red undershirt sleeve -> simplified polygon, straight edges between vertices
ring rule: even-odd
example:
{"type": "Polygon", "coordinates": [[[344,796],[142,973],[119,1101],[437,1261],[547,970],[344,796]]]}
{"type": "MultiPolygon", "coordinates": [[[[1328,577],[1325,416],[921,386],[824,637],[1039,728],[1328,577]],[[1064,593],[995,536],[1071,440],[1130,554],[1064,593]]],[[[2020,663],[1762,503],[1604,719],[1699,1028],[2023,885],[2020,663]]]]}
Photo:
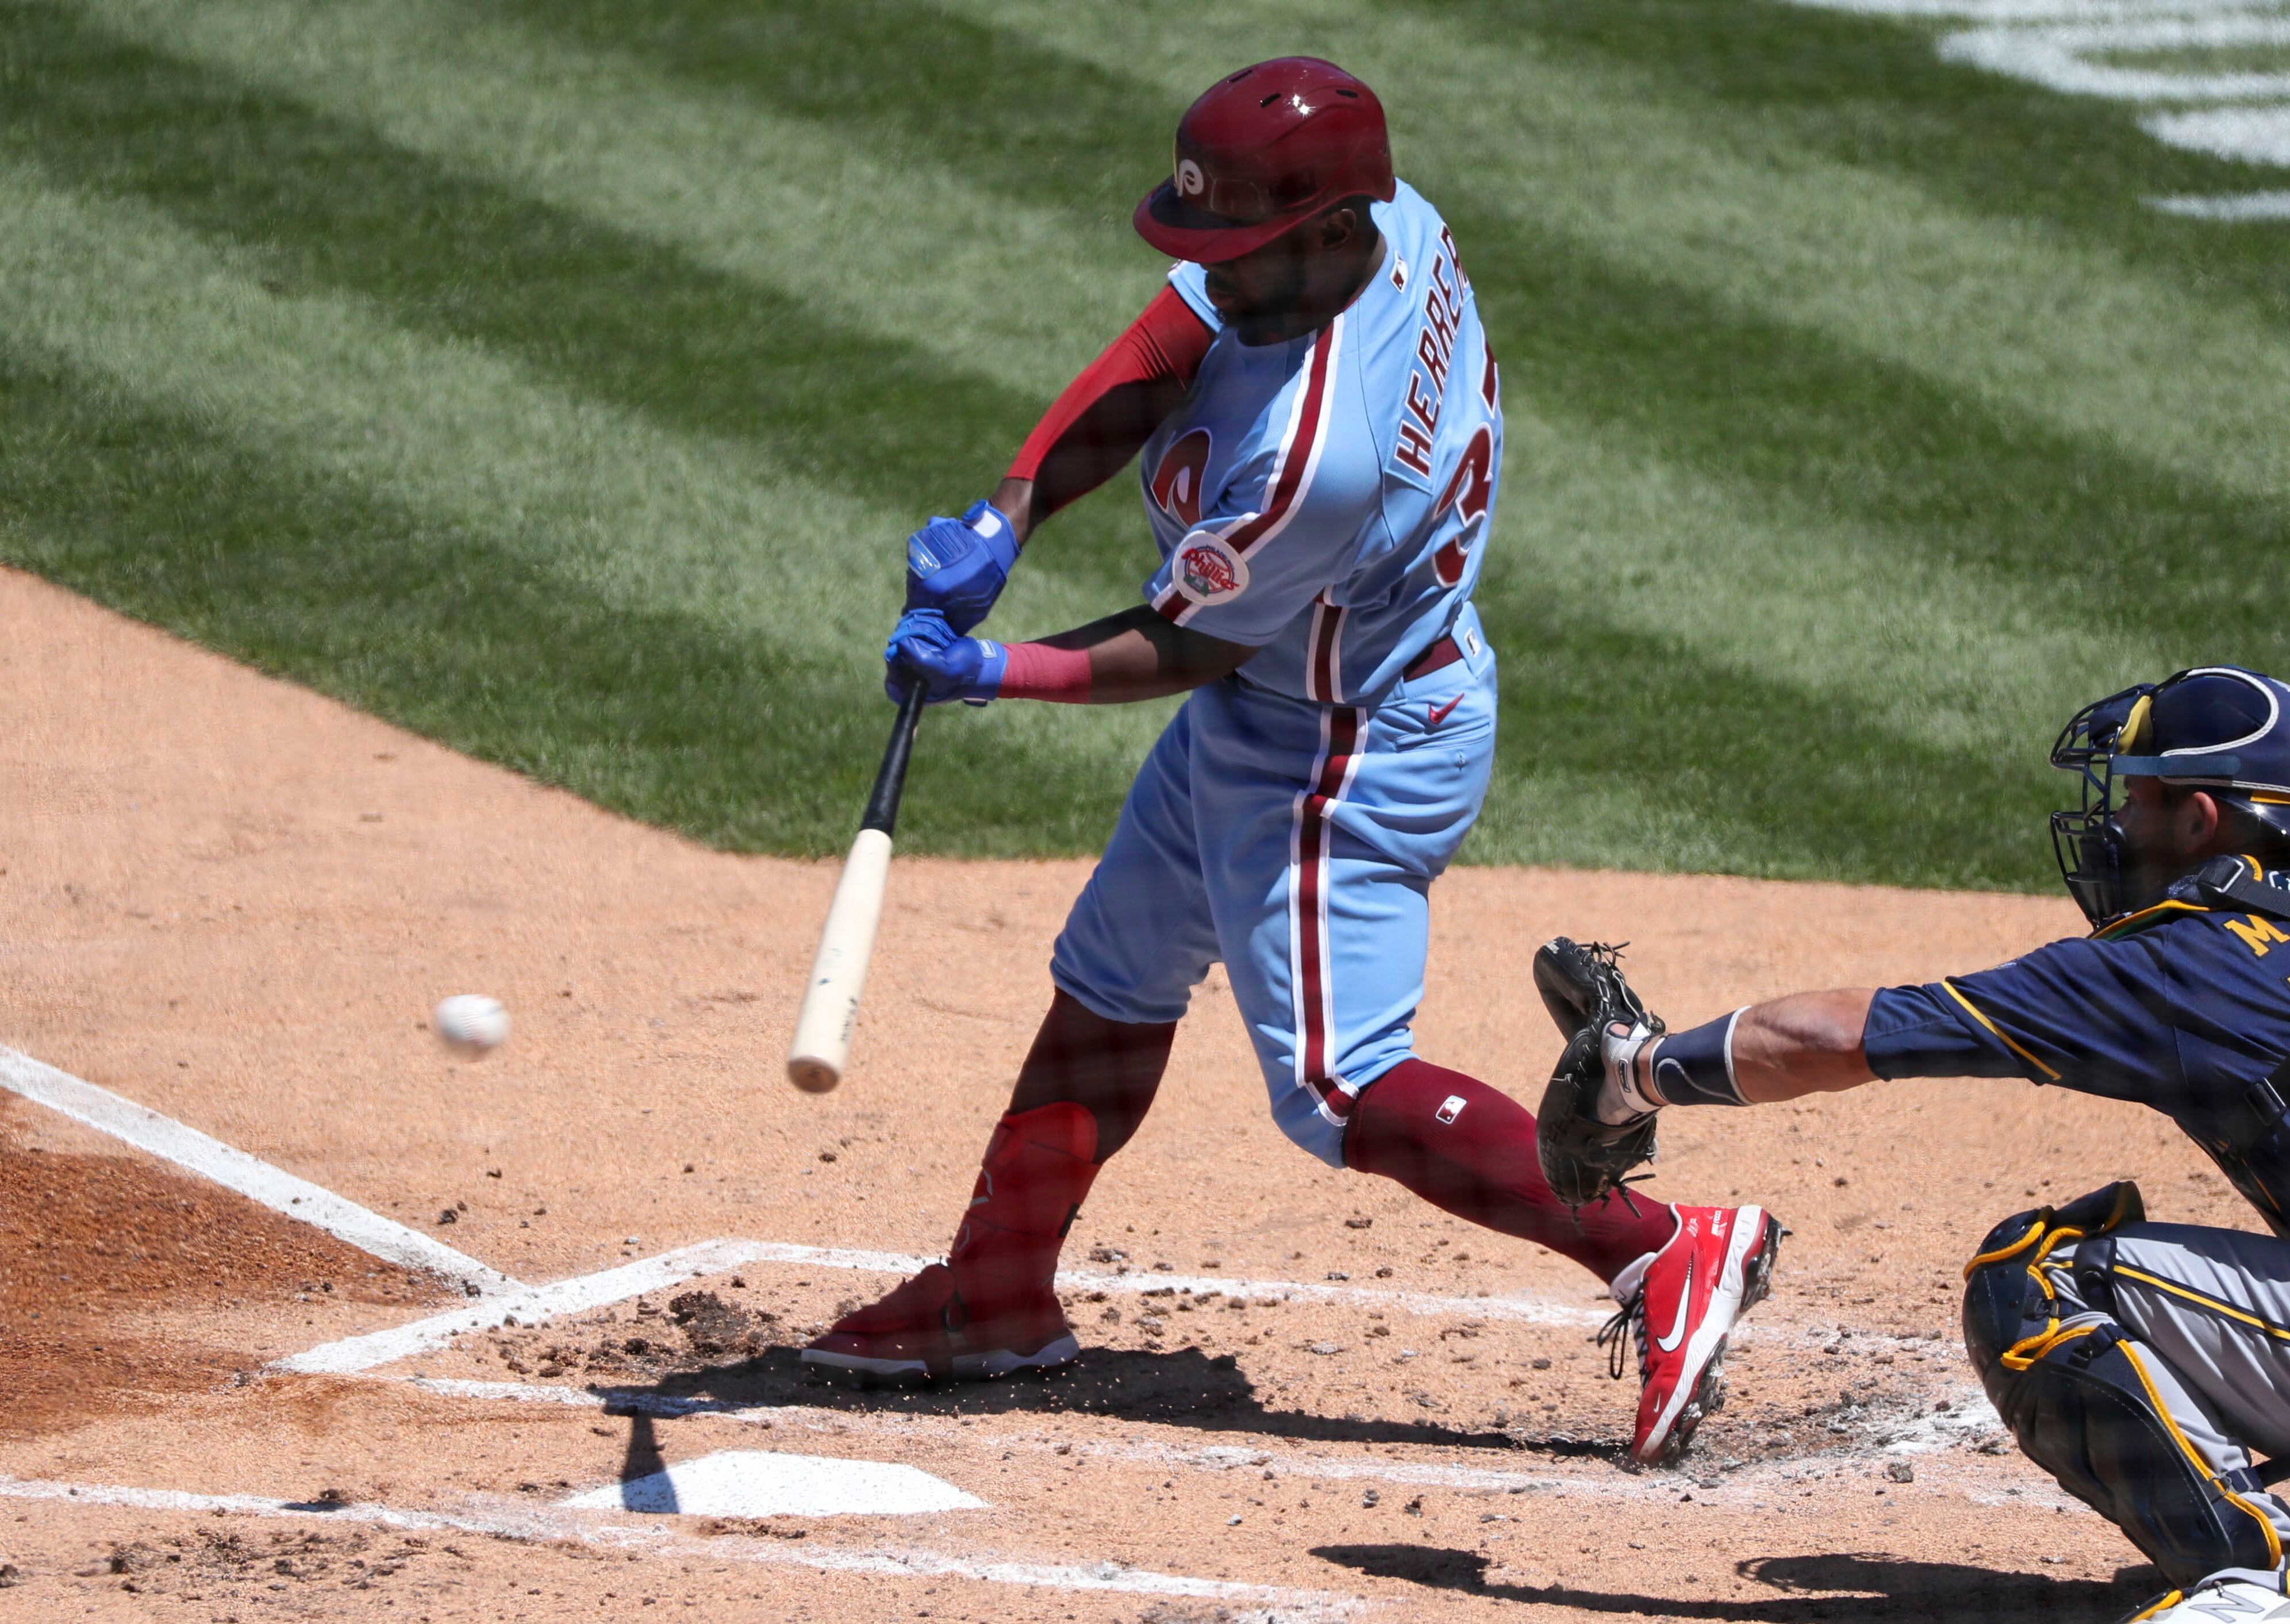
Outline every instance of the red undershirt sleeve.
{"type": "Polygon", "coordinates": [[[1173,289],[1165,286],[1127,330],[1062,392],[1027,439],[1009,471],[1009,477],[1034,481],[1032,521],[1037,524],[1103,483],[1133,459],[1165,418],[1181,404],[1216,334],[1173,289]]]}

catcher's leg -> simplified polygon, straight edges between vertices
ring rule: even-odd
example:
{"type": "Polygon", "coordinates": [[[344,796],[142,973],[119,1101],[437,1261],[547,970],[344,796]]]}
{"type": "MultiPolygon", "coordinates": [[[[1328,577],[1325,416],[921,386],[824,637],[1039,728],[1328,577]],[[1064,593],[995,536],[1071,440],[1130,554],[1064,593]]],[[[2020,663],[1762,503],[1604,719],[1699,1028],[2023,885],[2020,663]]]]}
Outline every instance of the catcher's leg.
{"type": "Polygon", "coordinates": [[[1053,957],[1057,992],[990,1142],[967,1210],[945,1263],[933,1265],[877,1302],[844,1317],[804,1351],[805,1364],[873,1379],[989,1377],[1067,1363],[1079,1351],[1052,1286],[1059,1249],[1101,1164],[1132,1136],[1154,1098],[1190,987],[1205,973],[1214,948],[1199,876],[1190,859],[1185,753],[1189,730],[1181,711],[1140,774],[1108,852],[1075,908],[1053,957]]]}
{"type": "MultiPolygon", "coordinates": [[[[2118,1184],[2068,1204],[2018,1214],[1993,1230],[1967,1269],[1964,1319],[1967,1349],[1989,1396],[2030,1458],[2051,1472],[2062,1487],[2115,1523],[2175,1584],[2188,1585],[2226,1569],[2268,1571],[2280,1568],[2290,1511],[2260,1480],[2249,1449],[2214,1399],[2201,1389],[2199,1366],[2167,1357],[2127,1324],[2126,1254],[2160,1262],[2173,1248],[2153,1244],[2151,1232],[2178,1228],[2141,1223],[2135,1188],[2118,1184]]],[[[2182,1299],[2174,1316],[2204,1314],[2201,1305],[2182,1299]]],[[[2202,1337],[2176,1339],[2183,1354],[2202,1337]]],[[[2268,1340],[2264,1327],[2245,1327],[2255,1339],[2268,1340]]],[[[2174,1293],[2139,1281],[2158,1297],[2174,1293]]]]}

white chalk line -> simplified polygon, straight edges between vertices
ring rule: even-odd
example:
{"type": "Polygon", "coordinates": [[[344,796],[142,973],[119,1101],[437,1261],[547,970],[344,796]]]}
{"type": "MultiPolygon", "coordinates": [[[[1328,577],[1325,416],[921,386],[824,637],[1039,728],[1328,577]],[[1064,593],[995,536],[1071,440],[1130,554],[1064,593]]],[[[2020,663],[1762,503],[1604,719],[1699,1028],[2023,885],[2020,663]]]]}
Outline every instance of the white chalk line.
{"type": "Polygon", "coordinates": [[[400,1325],[330,1342],[272,1364],[272,1371],[306,1374],[353,1374],[436,1348],[462,1332],[493,1329],[514,1318],[521,1324],[538,1324],[553,1317],[620,1302],[686,1279],[741,1267],[755,1260],[751,1243],[717,1241],[696,1244],[593,1275],[578,1276],[539,1287],[519,1286],[511,1292],[400,1325]]]}
{"type": "MultiPolygon", "coordinates": [[[[271,1369],[292,1373],[355,1374],[434,1349],[461,1333],[500,1327],[513,1316],[521,1325],[612,1305],[690,1279],[764,1264],[908,1276],[937,1260],[899,1253],[725,1238],[701,1243],[597,1273],[514,1292],[397,1326],[330,1342],[274,1364],[271,1369]]],[[[1077,1270],[1059,1272],[1054,1280],[1060,1290],[1139,1295],[1159,1293],[1335,1302],[1395,1308],[1419,1316],[1445,1316],[1589,1328],[1604,1322],[1605,1314],[1527,1297],[1464,1297],[1381,1290],[1341,1284],[1138,1272],[1123,1274],[1077,1270]]]]}
{"type": "Polygon", "coordinates": [[[240,1194],[261,1205],[310,1224],[356,1247],[400,1266],[443,1274],[484,1296],[522,1289],[517,1282],[467,1254],[117,1094],[65,1073],[12,1049],[0,1044],[0,1087],[240,1194]]]}
{"type": "MultiPolygon", "coordinates": [[[[2062,93],[2161,106],[2165,109],[2140,120],[2142,130],[2170,147],[2254,166],[2290,167],[2290,71],[2214,71],[2203,52],[2239,46],[2279,56],[2290,46],[2290,18],[2280,0],[1796,0],[1802,5],[1903,18],[1958,18],[1981,25],[1947,34],[1935,42],[1939,57],[2062,93]]],[[[2176,217],[2214,222],[2267,222],[2290,219],[2290,195],[2276,191],[2147,198],[2150,206],[2176,217]]]]}
{"type": "Polygon", "coordinates": [[[2205,196],[2158,196],[2148,199],[2150,205],[2164,212],[2184,217],[2218,222],[2253,222],[2290,220],[2290,190],[2205,196]]]}
{"type": "Polygon", "coordinates": [[[2170,17],[2206,17],[2229,13],[2268,12],[2276,9],[2279,0],[1793,0],[1810,8],[1904,19],[1961,19],[1986,22],[2072,21],[2144,21],[2170,17]]]}
{"type": "MultiPolygon", "coordinates": [[[[612,1306],[682,1282],[762,1264],[906,1276],[940,1260],[912,1254],[721,1237],[541,1287],[520,1286],[515,1297],[499,1297],[396,1326],[321,1345],[269,1366],[282,1372],[355,1374],[439,1348],[464,1332],[498,1328],[514,1316],[521,1326],[536,1325],[558,1316],[612,1306]]],[[[1385,1290],[1341,1284],[1137,1272],[1123,1274],[1066,1269],[1054,1276],[1060,1291],[1141,1296],[1166,1295],[1313,1302],[1396,1309],[1412,1316],[1590,1329],[1603,1324],[1609,1314],[1527,1295],[1468,1296],[1385,1290]]],[[[1735,1344],[1806,1334],[1807,1325],[1768,1322],[1739,1324],[1729,1340],[1735,1344]]],[[[1958,1346],[1916,1339],[1872,1338],[1943,1351],[1962,1351],[1958,1346]]]]}
{"type": "Polygon", "coordinates": [[[741,1559],[823,1572],[960,1580],[1017,1587],[1259,1604],[1280,1608],[1282,1619],[1344,1619],[1360,1611],[1360,1598],[1333,1593],[1200,1578],[1104,1563],[1088,1566],[966,1558],[917,1548],[802,1548],[785,1541],[727,1535],[695,1540],[663,1527],[611,1521],[560,1507],[460,1512],[410,1510],[360,1501],[336,1506],[247,1495],[213,1495],[180,1491],[0,1477],[0,1498],[162,1511],[200,1512],[369,1524],[412,1531],[475,1532],[525,1540],[566,1539],[646,1550],[654,1555],[741,1559]]]}
{"type": "MultiPolygon", "coordinates": [[[[1682,1469],[1650,1472],[1604,1462],[1576,1470],[1554,1460],[1527,1471],[1374,1456],[1312,1453],[1260,1444],[1177,1445],[1131,1437],[1117,1441],[1037,1437],[995,1431],[982,1439],[992,1449],[1221,1473],[1244,1468],[1304,1478],[1356,1480],[1487,1493],[1549,1494],[1624,1501],[1671,1500],[1683,1492],[1734,1491],[1726,1503],[1870,1467],[1870,1457],[1810,1457],[1742,1466],[1729,1472],[1700,1457],[1682,1469]]],[[[789,1428],[835,1436],[854,1433],[909,1440],[925,1435],[956,1444],[980,1441],[958,1419],[857,1412],[805,1404],[751,1405],[632,1390],[557,1388],[540,1384],[417,1377],[389,1378],[437,1396],[647,1414],[665,1419],[707,1417],[774,1430],[789,1428]]],[[[1878,1458],[1918,1458],[2001,1435],[2001,1422],[1974,1387],[1951,1393],[1952,1410],[1904,1422],[1871,1417],[1846,1435],[1874,1441],[1878,1458]]],[[[1937,1492],[1979,1500],[2007,1492],[1991,1485],[1969,1484],[1937,1492]]]]}

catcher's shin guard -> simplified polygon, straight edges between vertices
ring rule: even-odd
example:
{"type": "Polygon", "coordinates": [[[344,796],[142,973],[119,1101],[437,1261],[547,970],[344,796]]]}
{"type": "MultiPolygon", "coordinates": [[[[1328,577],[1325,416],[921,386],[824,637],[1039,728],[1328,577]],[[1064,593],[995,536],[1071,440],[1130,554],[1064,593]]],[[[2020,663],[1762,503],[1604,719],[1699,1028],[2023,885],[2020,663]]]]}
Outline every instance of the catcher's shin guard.
{"type": "Polygon", "coordinates": [[[805,1364],[867,1380],[974,1379],[1064,1364],[1079,1352],[1052,1285],[1061,1244],[1100,1166],[1092,1157],[1098,1132],[1090,1111],[1069,1101],[1006,1114],[997,1125],[947,1262],[930,1266],[877,1301],[845,1316],[804,1351],[805,1364]]]}
{"type": "Polygon", "coordinates": [[[1964,1326],[1968,1352],[1990,1398],[2029,1458],[2052,1473],[2062,1487],[2117,1524],[2174,1584],[2187,1585],[2224,1568],[2274,1569],[2284,1555],[2271,1498],[2250,1468],[2222,1469],[2193,1444],[2172,1411],[2194,1407],[2174,1372],[2105,1312],[2103,1294],[2080,1291],[2086,1275],[2105,1273],[2077,1268],[2078,1245],[2104,1251],[2106,1232],[2143,1216],[2138,1193],[2127,1181],[2094,1193],[2056,1210],[2047,1207],[2016,1215],[1997,1227],[1966,1269],[1964,1326]]]}

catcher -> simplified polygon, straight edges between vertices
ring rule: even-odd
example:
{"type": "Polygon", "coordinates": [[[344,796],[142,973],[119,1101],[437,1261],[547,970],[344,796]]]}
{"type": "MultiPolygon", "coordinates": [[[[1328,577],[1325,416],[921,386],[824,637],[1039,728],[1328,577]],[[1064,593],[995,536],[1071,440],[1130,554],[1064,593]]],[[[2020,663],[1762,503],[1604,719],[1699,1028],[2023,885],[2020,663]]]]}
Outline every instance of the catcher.
{"type": "MultiPolygon", "coordinates": [[[[1900,1077],[2015,1076],[2149,1105],[2176,1121],[2265,1219],[2273,1234],[2146,1221],[2137,1186],[2127,1181],[2004,1220],[1966,1267],[1965,1339],[1988,1395],[2029,1457],[2124,1531],[2176,1587],[2134,1620],[2288,1619],[2284,1557],[2290,1505],[2270,1487],[2290,1472],[2290,686],[2241,668],[2210,666],[2110,695],[2071,718],[2051,756],[2082,782],[2081,807],[2051,816],[2065,884],[2096,928],[1991,969],[1923,986],[1797,994],[1672,1035],[1631,1004],[1571,1044],[1544,1099],[1539,1150],[1550,1185],[1570,1201],[1598,1198],[1652,1150],[1654,1113],[1665,1106],[1763,1103],[1900,1077]]],[[[1554,965],[1580,952],[1563,940],[1543,949],[1554,965]]]]}

